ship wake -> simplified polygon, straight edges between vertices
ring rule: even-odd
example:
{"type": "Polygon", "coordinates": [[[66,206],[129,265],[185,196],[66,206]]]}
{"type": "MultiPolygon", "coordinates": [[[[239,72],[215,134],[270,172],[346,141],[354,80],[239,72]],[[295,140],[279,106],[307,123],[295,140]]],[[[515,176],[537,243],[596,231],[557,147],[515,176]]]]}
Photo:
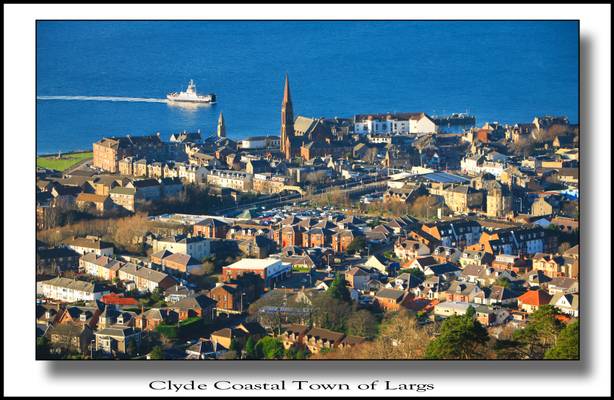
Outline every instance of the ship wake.
{"type": "Polygon", "coordinates": [[[167,99],[157,98],[149,98],[127,97],[96,96],[37,96],[37,100],[56,100],[79,101],[100,101],[123,102],[138,102],[161,103],[167,103],[167,99]]]}

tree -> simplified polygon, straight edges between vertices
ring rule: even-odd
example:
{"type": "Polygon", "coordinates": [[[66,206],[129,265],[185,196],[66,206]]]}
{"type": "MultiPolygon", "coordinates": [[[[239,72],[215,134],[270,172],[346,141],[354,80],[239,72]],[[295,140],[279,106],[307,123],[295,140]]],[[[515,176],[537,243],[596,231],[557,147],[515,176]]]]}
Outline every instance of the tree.
{"type": "Polygon", "coordinates": [[[163,350],[161,346],[155,346],[149,354],[149,359],[152,360],[164,360],[164,354],[163,350]]]}
{"type": "Polygon", "coordinates": [[[448,318],[443,322],[439,336],[429,344],[426,353],[426,357],[430,359],[472,359],[484,357],[484,347],[488,340],[488,335],[487,331],[474,317],[475,310],[470,306],[466,314],[461,316],[452,316],[448,318]]]}
{"type": "Polygon", "coordinates": [[[304,348],[301,347],[301,348],[296,349],[294,356],[294,359],[297,360],[303,360],[307,359],[308,353],[308,351],[304,348]]]}
{"type": "Polygon", "coordinates": [[[432,195],[419,195],[415,199],[408,208],[408,213],[419,218],[430,219],[437,217],[437,209],[440,208],[445,209],[446,207],[443,198],[444,197],[432,195]]]}
{"type": "Polygon", "coordinates": [[[524,136],[520,137],[516,143],[511,144],[510,149],[514,154],[524,157],[528,156],[535,151],[536,144],[529,134],[528,136],[524,136]]]}
{"type": "Polygon", "coordinates": [[[246,342],[245,347],[245,354],[247,359],[256,359],[260,358],[257,353],[256,348],[256,343],[253,337],[254,336],[249,336],[246,342]]]}
{"type": "Polygon", "coordinates": [[[310,359],[423,359],[431,334],[431,329],[428,327],[422,327],[418,325],[416,320],[408,311],[399,311],[401,312],[387,314],[381,325],[380,333],[374,341],[368,341],[350,348],[336,349],[327,353],[320,353],[310,356],[310,359]]]}
{"type": "Polygon", "coordinates": [[[499,286],[506,288],[510,288],[511,284],[511,282],[508,278],[504,277],[500,277],[502,278],[498,278],[494,283],[494,285],[499,286]]]}
{"type": "Polygon", "coordinates": [[[232,339],[230,345],[229,350],[234,351],[239,354],[240,354],[242,349],[239,342],[238,342],[234,339],[232,339]]]}
{"type": "Polygon", "coordinates": [[[402,272],[406,272],[418,278],[423,281],[424,281],[425,277],[425,275],[423,271],[416,267],[407,270],[403,270],[402,272]]]}
{"type": "Polygon", "coordinates": [[[526,327],[515,331],[512,338],[516,345],[516,350],[518,353],[518,358],[531,359],[543,359],[548,348],[554,345],[560,332],[563,328],[563,324],[557,319],[558,311],[553,305],[545,305],[540,307],[530,316],[526,327]]]}
{"type": "Polygon", "coordinates": [[[579,336],[580,332],[579,325],[579,321],[574,321],[569,324],[560,332],[555,345],[546,351],[544,359],[579,359],[579,350],[580,340],[579,336]]]}
{"type": "Polygon", "coordinates": [[[262,354],[265,359],[281,359],[284,355],[284,350],[282,342],[278,339],[270,336],[266,336],[259,340],[256,345],[257,351],[262,354]]]}
{"type": "Polygon", "coordinates": [[[203,262],[201,267],[202,271],[202,273],[206,275],[210,275],[216,272],[215,264],[214,260],[210,260],[208,259],[203,262]]]}
{"type": "Polygon", "coordinates": [[[350,253],[355,253],[360,251],[365,248],[366,248],[366,241],[365,237],[361,235],[362,236],[356,236],[347,247],[347,251],[350,253]]]}
{"type": "Polygon", "coordinates": [[[565,253],[571,246],[569,242],[562,242],[558,248],[558,253],[561,254],[565,253]]]}
{"type": "Polygon", "coordinates": [[[339,273],[337,273],[336,277],[331,283],[330,287],[328,288],[326,293],[332,297],[340,300],[347,301],[351,301],[350,293],[347,287],[345,279],[343,275],[339,273]]]}
{"type": "Polygon", "coordinates": [[[352,313],[348,318],[346,324],[346,331],[348,335],[361,336],[367,338],[373,338],[377,333],[377,328],[378,322],[371,312],[364,310],[360,310],[352,313]]]}
{"type": "Polygon", "coordinates": [[[150,298],[150,303],[153,304],[157,303],[161,300],[163,299],[163,292],[161,288],[157,287],[152,292],[150,298]]]}
{"type": "Polygon", "coordinates": [[[284,351],[284,358],[287,359],[291,360],[295,359],[297,352],[297,348],[293,346],[291,347],[290,347],[284,351]]]}
{"type": "Polygon", "coordinates": [[[134,357],[136,355],[137,351],[137,345],[135,341],[136,340],[130,339],[126,345],[126,354],[130,356],[130,357],[134,357]]]}
{"type": "Polygon", "coordinates": [[[43,336],[36,338],[36,358],[39,359],[44,359],[48,358],[50,353],[49,342],[47,338],[43,336]]]}
{"type": "Polygon", "coordinates": [[[352,308],[349,302],[336,298],[327,292],[319,295],[312,300],[313,309],[312,318],[314,325],[316,326],[335,331],[344,331],[346,322],[352,308]]]}

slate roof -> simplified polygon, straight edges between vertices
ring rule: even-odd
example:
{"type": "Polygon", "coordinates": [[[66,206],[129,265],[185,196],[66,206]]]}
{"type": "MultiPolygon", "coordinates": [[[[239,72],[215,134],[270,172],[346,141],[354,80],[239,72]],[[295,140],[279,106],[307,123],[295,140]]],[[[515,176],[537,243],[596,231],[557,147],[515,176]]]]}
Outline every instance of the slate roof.
{"type": "Polygon", "coordinates": [[[96,335],[106,336],[119,337],[125,337],[133,335],[137,332],[131,327],[127,327],[116,325],[104,328],[95,332],[96,335]]]}
{"type": "Polygon", "coordinates": [[[43,283],[49,285],[67,288],[69,289],[91,293],[100,292],[104,290],[103,285],[97,283],[93,283],[66,278],[58,277],[42,282],[43,283]]]}
{"type": "Polygon", "coordinates": [[[164,279],[169,276],[165,273],[151,269],[146,267],[138,266],[132,263],[128,263],[120,268],[120,272],[124,272],[128,274],[136,276],[149,281],[158,283],[164,280],[164,279]]]}
{"type": "MultiPolygon", "coordinates": [[[[36,253],[38,258],[42,260],[45,260],[59,258],[78,257],[81,255],[70,248],[64,247],[54,247],[56,248],[37,249],[36,253]]],[[[87,254],[93,254],[92,252],[87,254]]]]}
{"type": "Polygon", "coordinates": [[[405,292],[400,290],[385,288],[381,288],[375,295],[375,297],[391,299],[397,301],[397,302],[401,300],[401,299],[405,294],[405,292]]]}
{"type": "Polygon", "coordinates": [[[452,272],[460,271],[461,269],[455,265],[451,263],[443,263],[441,264],[431,265],[427,267],[427,270],[431,270],[435,275],[439,275],[452,272]]]}
{"type": "Polygon", "coordinates": [[[196,309],[200,308],[201,309],[205,309],[209,307],[214,307],[217,303],[209,297],[202,295],[193,295],[184,298],[177,302],[172,305],[172,308],[196,309]]]}
{"type": "Polygon", "coordinates": [[[328,341],[332,343],[336,342],[344,337],[344,333],[335,332],[327,329],[317,328],[312,328],[304,334],[308,338],[314,338],[317,340],[321,340],[328,341]]]}
{"type": "Polygon", "coordinates": [[[102,241],[101,240],[85,238],[75,238],[64,241],[64,244],[71,246],[90,248],[99,250],[109,248],[113,248],[113,244],[102,241]]]}

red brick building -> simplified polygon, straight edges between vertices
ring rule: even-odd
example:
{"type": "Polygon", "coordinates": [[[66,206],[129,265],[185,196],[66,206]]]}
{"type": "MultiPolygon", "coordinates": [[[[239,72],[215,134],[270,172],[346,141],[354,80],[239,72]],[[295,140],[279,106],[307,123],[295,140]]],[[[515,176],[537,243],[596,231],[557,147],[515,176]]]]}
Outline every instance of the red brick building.
{"type": "Polygon", "coordinates": [[[197,223],[193,226],[193,234],[196,236],[203,236],[209,238],[216,238],[221,239],[226,238],[226,235],[229,229],[229,224],[219,220],[212,218],[208,218],[204,220],[197,223]]]}
{"type": "Polygon", "coordinates": [[[233,279],[237,279],[247,274],[252,273],[261,277],[264,281],[266,287],[270,287],[281,282],[291,275],[291,265],[283,262],[281,260],[272,258],[259,259],[251,258],[244,258],[239,261],[230,265],[223,267],[222,275],[224,280],[228,281],[233,279]]]}

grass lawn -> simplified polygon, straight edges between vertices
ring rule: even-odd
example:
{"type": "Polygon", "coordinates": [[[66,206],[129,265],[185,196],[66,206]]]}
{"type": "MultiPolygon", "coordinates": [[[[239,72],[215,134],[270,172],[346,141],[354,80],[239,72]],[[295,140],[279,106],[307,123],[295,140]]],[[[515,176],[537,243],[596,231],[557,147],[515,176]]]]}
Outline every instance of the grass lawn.
{"type": "Polygon", "coordinates": [[[63,154],[61,159],[57,159],[57,156],[53,156],[37,157],[37,166],[42,168],[51,169],[58,171],[63,171],[69,168],[86,159],[89,159],[93,157],[93,152],[80,152],[82,153],[63,154]]]}

